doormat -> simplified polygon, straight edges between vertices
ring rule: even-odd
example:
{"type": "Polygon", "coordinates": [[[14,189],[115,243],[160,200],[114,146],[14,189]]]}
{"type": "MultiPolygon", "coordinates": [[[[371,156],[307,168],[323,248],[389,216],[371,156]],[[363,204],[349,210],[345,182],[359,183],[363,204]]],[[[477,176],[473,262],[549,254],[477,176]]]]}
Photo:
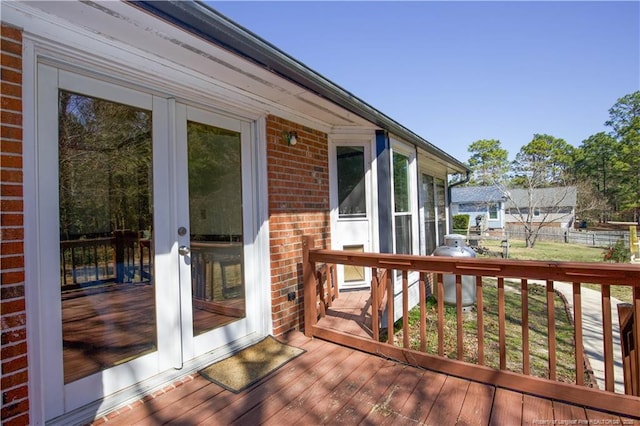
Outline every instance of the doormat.
{"type": "Polygon", "coordinates": [[[261,341],[227,358],[212,364],[199,371],[202,376],[230,391],[237,393],[245,389],[297,357],[306,352],[305,350],[281,343],[272,336],[268,336],[261,341]]]}

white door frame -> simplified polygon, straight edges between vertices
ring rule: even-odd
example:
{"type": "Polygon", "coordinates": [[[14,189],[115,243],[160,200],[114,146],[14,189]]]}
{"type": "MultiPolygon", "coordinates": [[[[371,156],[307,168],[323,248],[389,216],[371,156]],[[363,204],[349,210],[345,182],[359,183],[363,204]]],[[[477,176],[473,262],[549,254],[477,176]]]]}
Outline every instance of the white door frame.
{"type": "MultiPolygon", "coordinates": [[[[372,240],[375,212],[374,207],[373,186],[372,157],[374,138],[368,135],[351,135],[349,136],[331,136],[329,140],[329,168],[331,228],[332,232],[331,243],[332,249],[341,250],[346,246],[358,246],[362,245],[365,252],[371,252],[377,249],[372,240]],[[339,146],[364,147],[365,172],[366,216],[361,218],[340,218],[339,213],[338,184],[337,177],[337,150],[339,146]]],[[[371,272],[369,268],[364,268],[365,273],[364,280],[360,282],[345,284],[344,279],[344,268],[340,265],[337,269],[338,289],[363,288],[370,286],[371,278],[371,272]]]]}
{"type": "MultiPolygon", "coordinates": [[[[42,410],[36,410],[47,420],[60,416],[173,368],[181,368],[185,362],[232,342],[233,337],[217,338],[202,344],[207,338],[180,341],[186,327],[180,303],[186,285],[178,286],[181,267],[178,252],[177,226],[181,213],[178,208],[181,190],[178,174],[178,127],[182,120],[186,127],[187,107],[179,105],[172,98],[155,95],[48,65],[34,63],[36,87],[33,107],[37,118],[33,123],[34,149],[25,148],[25,161],[36,166],[34,172],[25,178],[25,201],[32,200],[34,209],[25,209],[25,227],[32,227],[37,245],[28,251],[33,255],[26,264],[26,274],[39,289],[29,291],[29,317],[38,320],[28,328],[34,333],[30,343],[30,370],[30,390],[41,394],[42,410]],[[156,282],[157,351],[64,385],[62,353],[62,324],[59,273],[59,266],[58,131],[58,94],[59,88],[151,111],[153,119],[153,173],[155,270],[156,282]],[[184,120],[178,116],[181,109],[185,111],[184,120]]],[[[243,177],[243,202],[247,203],[244,217],[247,295],[247,320],[224,331],[228,336],[242,333],[243,342],[251,332],[253,341],[268,333],[271,322],[263,317],[271,313],[267,310],[270,279],[259,276],[254,260],[268,266],[268,225],[256,226],[266,221],[262,210],[257,208],[265,200],[257,194],[266,193],[266,179],[261,179],[267,168],[254,166],[266,159],[264,141],[256,142],[256,122],[225,118],[239,125],[242,133],[243,177]]],[[[210,117],[214,115],[197,110],[210,117]]]]}

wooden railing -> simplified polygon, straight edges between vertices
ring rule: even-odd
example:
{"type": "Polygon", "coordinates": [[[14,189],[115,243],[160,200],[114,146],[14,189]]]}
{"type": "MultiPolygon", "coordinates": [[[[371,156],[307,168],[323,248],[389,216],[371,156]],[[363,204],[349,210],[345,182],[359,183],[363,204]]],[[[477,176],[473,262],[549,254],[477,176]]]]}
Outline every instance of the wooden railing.
{"type": "Polygon", "coordinates": [[[109,282],[123,283],[128,282],[150,282],[152,273],[153,254],[150,240],[141,238],[137,232],[125,231],[115,231],[112,237],[60,241],[60,263],[61,285],[64,291],[83,286],[89,286],[109,282]]]}
{"type": "MultiPolygon", "coordinates": [[[[631,287],[632,297],[631,311],[636,318],[640,318],[640,267],[634,265],[523,261],[453,257],[417,256],[351,252],[315,249],[313,238],[303,236],[303,266],[305,317],[305,334],[317,337],[433,370],[540,396],[605,410],[612,410],[633,417],[639,417],[640,397],[614,393],[614,352],[611,300],[611,288],[619,286],[631,287]],[[323,327],[318,323],[328,308],[326,297],[328,280],[319,279],[317,272],[321,267],[335,270],[336,265],[350,265],[372,269],[371,304],[372,337],[366,338],[323,327]],[[583,353],[582,283],[599,284],[601,292],[600,303],[602,311],[602,357],[605,365],[604,390],[585,387],[585,361],[583,353]],[[554,299],[556,282],[571,283],[572,294],[575,354],[574,358],[575,384],[556,381],[557,358],[554,299]],[[437,323],[438,355],[425,353],[427,337],[426,327],[427,313],[425,302],[429,282],[435,287],[437,294],[444,295],[444,278],[455,276],[456,310],[456,360],[445,357],[443,341],[445,337],[444,325],[445,307],[443,296],[437,300],[437,323]],[[507,370],[507,360],[511,354],[507,352],[505,280],[519,283],[521,316],[522,364],[521,373],[507,370]],[[464,352],[462,290],[463,276],[472,276],[476,291],[477,362],[473,364],[463,360],[464,352]],[[530,376],[530,327],[546,327],[548,360],[548,377],[544,378],[530,376]],[[490,308],[497,310],[499,327],[498,334],[498,368],[486,367],[484,311],[490,308]],[[387,318],[393,319],[394,299],[397,295],[393,281],[396,271],[400,271],[402,310],[402,338],[395,342],[393,320],[387,321],[387,342],[380,342],[380,313],[385,306],[387,318]],[[408,288],[410,284],[409,277],[417,275],[419,288],[419,349],[410,349],[408,288]],[[542,288],[546,295],[546,324],[529,324],[529,284],[534,281],[543,282],[542,288]],[[497,307],[485,305],[483,294],[487,280],[495,281],[497,289],[497,307]]],[[[639,322],[635,321],[631,328],[634,348],[638,348],[639,322]]],[[[633,365],[640,365],[640,350],[631,355],[633,365]]]]}
{"type": "Polygon", "coordinates": [[[638,342],[638,328],[635,326],[640,319],[635,313],[632,304],[623,303],[618,305],[620,329],[620,335],[623,369],[625,393],[637,396],[640,396],[640,368],[638,342]]]}

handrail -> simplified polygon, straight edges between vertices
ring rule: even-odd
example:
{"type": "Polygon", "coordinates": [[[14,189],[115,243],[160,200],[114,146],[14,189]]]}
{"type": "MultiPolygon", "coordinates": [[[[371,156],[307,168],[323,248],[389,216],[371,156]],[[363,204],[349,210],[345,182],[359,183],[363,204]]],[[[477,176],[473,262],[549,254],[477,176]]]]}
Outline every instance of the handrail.
{"type": "MultiPolygon", "coordinates": [[[[303,272],[305,287],[305,335],[334,339],[338,343],[381,354],[401,353],[404,360],[429,368],[437,365],[449,374],[462,374],[468,377],[495,377],[483,370],[495,371],[496,384],[556,399],[558,387],[553,390],[541,386],[541,380],[557,380],[556,359],[557,355],[554,300],[557,282],[567,282],[572,286],[574,311],[573,316],[575,348],[583,348],[581,283],[600,284],[603,321],[602,339],[605,370],[605,391],[596,391],[584,386],[585,360],[580,349],[575,350],[575,369],[576,375],[571,394],[560,399],[573,403],[582,403],[603,409],[611,409],[612,400],[623,407],[615,410],[637,417],[638,399],[626,400],[623,395],[614,393],[614,372],[612,318],[610,295],[611,286],[625,286],[633,288],[633,308],[640,318],[640,267],[626,264],[532,261],[521,261],[501,259],[440,257],[351,252],[313,248],[313,238],[303,237],[303,272]],[[317,289],[323,288],[324,282],[314,280],[315,275],[308,273],[323,264],[357,266],[371,269],[372,339],[369,344],[361,337],[322,328],[318,322],[327,312],[317,310],[317,289]],[[435,288],[440,296],[444,294],[444,278],[448,275],[455,275],[456,310],[455,341],[457,361],[462,362],[465,343],[463,339],[462,276],[476,276],[473,281],[477,294],[477,366],[464,361],[462,366],[444,357],[444,297],[437,297],[438,356],[425,354],[425,287],[435,288]],[[519,282],[522,319],[522,373],[507,371],[507,359],[513,356],[507,350],[506,317],[505,306],[506,280],[519,282]],[[531,377],[529,328],[544,326],[547,337],[548,378],[544,379],[531,377]],[[393,321],[388,321],[387,343],[380,343],[378,307],[383,306],[381,289],[386,290],[386,302],[387,318],[394,319],[394,285],[390,285],[394,275],[393,271],[400,271],[397,291],[402,302],[402,336],[398,342],[394,341],[393,321]],[[410,272],[417,273],[420,292],[420,309],[419,351],[409,348],[407,296],[410,272]],[[498,341],[499,369],[486,368],[484,310],[496,308],[499,320],[498,341]],[[546,304],[546,324],[530,324],[529,285],[533,282],[540,282],[546,304]],[[484,278],[493,279],[497,288],[497,306],[489,306],[483,301],[484,278]]],[[[640,351],[635,351],[631,356],[636,365],[640,365],[640,351]]],[[[640,335],[638,321],[632,326],[636,336],[640,335]]],[[[634,336],[636,349],[639,339],[634,336]]]]}

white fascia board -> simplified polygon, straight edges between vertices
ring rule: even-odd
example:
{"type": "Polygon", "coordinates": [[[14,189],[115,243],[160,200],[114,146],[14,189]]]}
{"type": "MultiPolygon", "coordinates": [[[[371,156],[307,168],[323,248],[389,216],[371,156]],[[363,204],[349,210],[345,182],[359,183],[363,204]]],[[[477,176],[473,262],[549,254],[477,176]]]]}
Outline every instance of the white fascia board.
{"type": "Polygon", "coordinates": [[[50,58],[59,66],[89,68],[120,76],[125,82],[136,83],[177,99],[184,98],[210,106],[213,99],[228,108],[261,116],[271,114],[328,133],[334,125],[352,124],[370,126],[368,122],[341,108],[231,53],[172,26],[136,8],[121,2],[99,3],[99,8],[78,2],[32,2],[26,3],[2,2],[3,21],[24,29],[26,37],[34,40],[39,47],[38,55],[42,58],[50,58]],[[74,22],[86,23],[81,26],[74,22]],[[285,101],[292,105],[284,105],[285,101]]]}

